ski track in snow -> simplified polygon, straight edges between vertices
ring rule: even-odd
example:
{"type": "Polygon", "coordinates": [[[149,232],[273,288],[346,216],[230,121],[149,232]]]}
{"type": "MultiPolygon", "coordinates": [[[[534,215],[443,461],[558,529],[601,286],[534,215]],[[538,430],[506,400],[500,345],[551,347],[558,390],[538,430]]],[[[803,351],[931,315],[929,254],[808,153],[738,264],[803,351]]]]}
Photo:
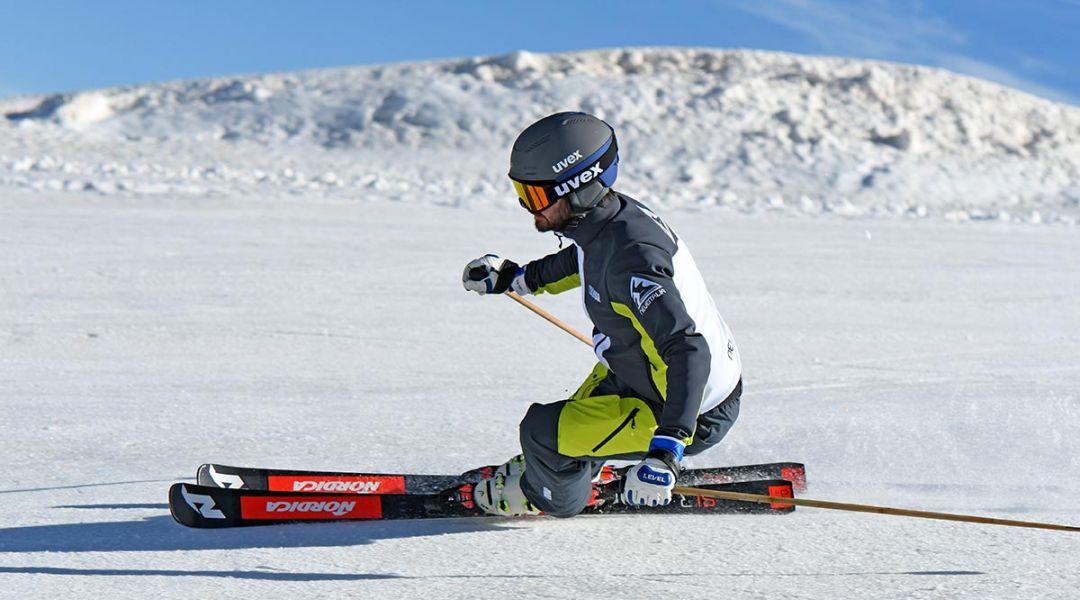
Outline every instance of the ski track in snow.
{"type": "MultiPolygon", "coordinates": [[[[588,349],[504,298],[479,298],[459,288],[463,262],[490,249],[522,259],[555,250],[555,239],[534,233],[521,211],[480,207],[464,210],[379,201],[243,198],[136,200],[43,194],[7,197],[0,209],[0,383],[3,387],[5,480],[0,489],[0,597],[445,597],[650,597],[675,592],[689,598],[1075,598],[1080,535],[802,509],[786,517],[585,517],[570,519],[321,524],[225,531],[191,531],[173,523],[164,501],[168,482],[191,476],[202,461],[289,467],[453,472],[505,459],[516,451],[516,423],[530,402],[563,398],[592,368],[588,349]]],[[[727,441],[691,464],[804,460],[812,483],[807,497],[1077,524],[1080,488],[1077,349],[1080,344],[1080,265],[1080,242],[1071,230],[1002,225],[824,221],[676,211],[666,216],[691,247],[745,353],[746,392],[742,416],[727,441]]],[[[578,295],[571,293],[539,301],[581,329],[585,326],[578,295]]]]}

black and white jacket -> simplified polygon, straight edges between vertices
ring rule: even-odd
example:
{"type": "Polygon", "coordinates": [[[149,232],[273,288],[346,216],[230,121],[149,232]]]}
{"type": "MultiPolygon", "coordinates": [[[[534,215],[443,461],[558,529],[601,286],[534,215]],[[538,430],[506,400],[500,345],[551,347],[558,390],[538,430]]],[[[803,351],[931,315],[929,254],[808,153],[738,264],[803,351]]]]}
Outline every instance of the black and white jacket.
{"type": "Polygon", "coordinates": [[[626,195],[614,193],[603,203],[589,212],[580,223],[563,233],[575,243],[560,251],[526,264],[524,275],[526,284],[533,293],[557,293],[581,286],[583,306],[593,324],[594,349],[599,360],[642,399],[663,405],[656,435],[685,439],[693,436],[698,415],[718,405],[734,390],[741,377],[741,360],[731,332],[723,320],[690,253],[673,231],[647,207],[626,195]]]}

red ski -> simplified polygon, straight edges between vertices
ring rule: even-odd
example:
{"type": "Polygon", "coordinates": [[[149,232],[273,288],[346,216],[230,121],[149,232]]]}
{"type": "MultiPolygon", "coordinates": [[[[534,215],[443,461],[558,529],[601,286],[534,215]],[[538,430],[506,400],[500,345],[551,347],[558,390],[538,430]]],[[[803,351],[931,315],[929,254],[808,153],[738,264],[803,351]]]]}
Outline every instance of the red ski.
{"type": "MultiPolygon", "coordinates": [[[[172,486],[169,493],[170,512],[178,523],[193,528],[217,528],[318,521],[354,521],[475,517],[492,518],[476,506],[472,497],[473,483],[466,483],[435,494],[408,494],[304,493],[213,487],[179,483],[172,486]]],[[[761,504],[724,500],[701,496],[676,494],[671,504],[659,507],[638,507],[622,504],[618,499],[618,482],[597,485],[593,501],[583,514],[667,514],[671,513],[718,514],[784,514],[794,510],[794,506],[782,504],[761,504]]],[[[783,480],[762,480],[725,484],[704,485],[700,487],[712,489],[782,497],[794,497],[791,481],[783,480]]]]}
{"type": "MultiPolygon", "coordinates": [[[[216,464],[203,464],[198,468],[197,481],[199,485],[222,488],[311,493],[394,494],[430,494],[475,481],[485,475],[489,475],[493,467],[483,467],[457,475],[396,474],[352,472],[313,471],[238,467],[216,464]]],[[[796,492],[803,492],[806,488],[806,477],[804,464],[794,462],[779,462],[765,464],[686,469],[681,472],[678,483],[685,486],[696,486],[768,479],[783,479],[791,482],[796,492]]],[[[604,483],[620,479],[625,470],[605,467],[599,482],[604,483]]]]}

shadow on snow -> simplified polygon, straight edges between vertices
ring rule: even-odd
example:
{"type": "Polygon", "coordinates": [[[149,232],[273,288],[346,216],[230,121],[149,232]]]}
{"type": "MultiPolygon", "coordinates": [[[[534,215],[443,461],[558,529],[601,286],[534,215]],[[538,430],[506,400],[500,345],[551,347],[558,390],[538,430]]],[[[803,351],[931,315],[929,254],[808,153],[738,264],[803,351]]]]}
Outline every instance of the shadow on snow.
{"type": "Polygon", "coordinates": [[[238,549],[243,548],[282,548],[352,546],[368,544],[383,539],[395,539],[500,530],[507,528],[507,524],[473,519],[298,524],[230,529],[207,530],[189,529],[179,525],[168,515],[132,521],[78,523],[16,527],[0,529],[0,552],[107,552],[238,549]]]}
{"type": "Polygon", "coordinates": [[[81,576],[171,576],[212,577],[280,581],[297,581],[301,582],[322,581],[349,581],[395,579],[400,577],[392,574],[310,573],[297,573],[265,571],[194,571],[155,569],[88,569],[41,567],[0,567],[0,574],[35,574],[81,576]]]}
{"type": "MultiPolygon", "coordinates": [[[[519,574],[497,575],[486,574],[414,576],[391,574],[339,573],[298,573],[267,571],[195,571],[156,569],[88,569],[45,567],[0,567],[0,574],[39,574],[69,576],[161,576],[184,577],[211,577],[279,581],[351,581],[405,579],[481,579],[499,578],[522,579],[558,579],[562,575],[539,575],[519,574]]],[[[711,573],[706,575],[717,577],[863,577],[870,575],[889,576],[898,575],[921,576],[961,576],[986,575],[983,571],[951,571],[854,572],[836,573],[711,573]]],[[[667,574],[659,576],[676,577],[700,577],[707,574],[696,573],[692,574],[667,574]]]]}

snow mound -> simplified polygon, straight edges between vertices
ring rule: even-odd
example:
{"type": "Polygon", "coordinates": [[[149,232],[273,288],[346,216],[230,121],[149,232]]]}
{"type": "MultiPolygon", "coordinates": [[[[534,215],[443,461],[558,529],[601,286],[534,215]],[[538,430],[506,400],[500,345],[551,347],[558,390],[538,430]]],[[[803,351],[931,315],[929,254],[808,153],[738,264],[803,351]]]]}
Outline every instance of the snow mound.
{"type": "Polygon", "coordinates": [[[520,51],[509,55],[202,80],[0,101],[0,185],[19,188],[92,190],[96,193],[272,193],[386,197],[454,205],[515,202],[504,178],[507,149],[516,133],[535,118],[559,110],[585,110],[610,121],[619,133],[623,162],[620,188],[667,208],[723,207],[744,212],[778,212],[796,215],[896,216],[1075,223],[1080,214],[1080,110],[986,82],[931,68],[887,63],[740,50],[656,48],[543,55],[520,51]]]}
{"type": "Polygon", "coordinates": [[[53,95],[47,97],[31,110],[23,112],[13,112],[6,115],[9,120],[18,121],[26,119],[50,121],[66,128],[78,130],[106,121],[114,115],[109,95],[101,92],[89,92],[72,95],[53,95]]]}

